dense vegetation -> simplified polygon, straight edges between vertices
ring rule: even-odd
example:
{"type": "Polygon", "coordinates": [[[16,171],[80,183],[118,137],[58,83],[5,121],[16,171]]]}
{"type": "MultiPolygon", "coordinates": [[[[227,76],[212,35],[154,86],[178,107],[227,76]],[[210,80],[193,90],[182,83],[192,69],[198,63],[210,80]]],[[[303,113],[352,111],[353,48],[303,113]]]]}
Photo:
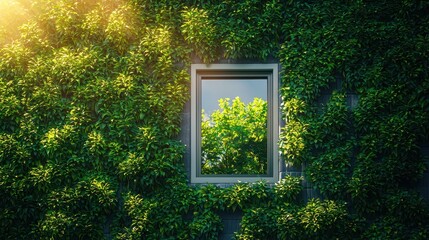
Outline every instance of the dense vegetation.
{"type": "Polygon", "coordinates": [[[203,113],[201,127],[202,174],[267,174],[267,102],[260,98],[256,98],[251,102],[246,104],[237,97],[232,100],[228,98],[223,99],[219,99],[219,108],[208,116],[203,113]]]}
{"type": "Polygon", "coordinates": [[[429,213],[427,205],[413,189],[427,167],[420,151],[420,143],[429,140],[429,2],[421,0],[338,1],[278,0],[211,0],[204,1],[186,0],[17,0],[0,2],[0,156],[0,238],[5,239],[215,239],[222,226],[218,211],[244,211],[240,232],[235,235],[239,239],[427,239],[429,235],[429,213]],[[306,165],[305,178],[313,183],[324,198],[300,202],[301,178],[288,177],[271,187],[264,183],[235,185],[228,188],[212,186],[189,186],[183,164],[184,145],[177,140],[183,106],[189,98],[189,66],[192,61],[215,62],[223,58],[261,62],[267,59],[279,59],[282,69],[282,115],[287,124],[282,128],[280,147],[284,160],[296,166],[306,165]],[[346,104],[355,95],[360,96],[357,105],[346,104]],[[332,96],[324,103],[323,95],[332,96]]]}

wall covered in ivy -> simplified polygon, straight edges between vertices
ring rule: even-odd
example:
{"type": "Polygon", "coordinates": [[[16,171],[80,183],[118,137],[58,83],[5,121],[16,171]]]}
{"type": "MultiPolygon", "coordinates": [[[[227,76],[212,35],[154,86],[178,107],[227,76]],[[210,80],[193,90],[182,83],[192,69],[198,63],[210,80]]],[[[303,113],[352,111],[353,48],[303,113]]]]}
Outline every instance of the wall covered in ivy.
{"type": "Polygon", "coordinates": [[[209,0],[205,1],[185,0],[17,0],[0,2],[0,239],[217,239],[223,227],[220,212],[243,212],[240,229],[234,236],[241,239],[429,239],[429,204],[414,190],[429,166],[421,148],[429,142],[429,2],[414,0],[347,1],[271,0],[209,0]],[[224,59],[255,62],[278,59],[281,67],[282,118],[285,122],[279,144],[283,161],[296,168],[306,167],[302,178],[289,176],[270,187],[266,183],[238,184],[227,188],[189,185],[183,161],[185,146],[178,140],[182,111],[190,96],[190,65],[196,59],[207,64],[224,59]],[[300,198],[304,179],[320,193],[320,198],[304,201],[300,198]]]}

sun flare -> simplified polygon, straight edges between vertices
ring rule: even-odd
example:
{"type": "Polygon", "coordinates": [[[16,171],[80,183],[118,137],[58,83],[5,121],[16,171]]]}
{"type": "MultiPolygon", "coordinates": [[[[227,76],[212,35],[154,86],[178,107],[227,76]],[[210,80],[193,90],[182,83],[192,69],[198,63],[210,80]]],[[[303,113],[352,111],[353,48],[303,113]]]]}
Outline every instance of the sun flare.
{"type": "Polygon", "coordinates": [[[19,27],[30,19],[29,12],[23,5],[20,1],[12,0],[0,0],[0,40],[7,42],[17,38],[19,35],[19,27]]]}

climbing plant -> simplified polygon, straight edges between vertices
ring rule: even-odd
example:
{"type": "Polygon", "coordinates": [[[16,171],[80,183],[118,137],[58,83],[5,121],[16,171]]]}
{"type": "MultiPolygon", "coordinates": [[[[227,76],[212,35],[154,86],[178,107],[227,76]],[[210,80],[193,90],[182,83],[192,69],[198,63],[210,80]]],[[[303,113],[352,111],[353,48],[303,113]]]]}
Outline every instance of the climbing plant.
{"type": "Polygon", "coordinates": [[[7,239],[216,239],[223,226],[219,212],[242,212],[241,229],[235,234],[237,239],[422,239],[429,238],[429,212],[427,202],[413,190],[427,168],[427,160],[421,150],[421,144],[429,141],[429,21],[427,1],[395,0],[366,1],[242,0],[173,1],[131,0],[13,0],[0,2],[0,150],[0,237],[7,239]],[[183,158],[185,147],[178,139],[182,111],[190,96],[189,66],[194,62],[212,63],[226,60],[241,62],[278,61],[281,67],[281,111],[284,122],[279,143],[282,160],[297,168],[304,166],[303,178],[287,176],[274,185],[261,182],[250,184],[242,183],[223,188],[213,185],[193,186],[188,183],[183,158]],[[309,181],[320,194],[321,199],[302,200],[302,180],[309,181]]]}

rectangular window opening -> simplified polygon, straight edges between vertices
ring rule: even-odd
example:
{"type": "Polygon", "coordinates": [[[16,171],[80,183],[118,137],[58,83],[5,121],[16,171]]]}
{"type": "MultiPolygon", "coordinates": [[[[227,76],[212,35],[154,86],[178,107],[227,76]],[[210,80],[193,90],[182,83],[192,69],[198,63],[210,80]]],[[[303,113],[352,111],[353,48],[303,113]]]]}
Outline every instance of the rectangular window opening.
{"type": "Polygon", "coordinates": [[[253,182],[260,180],[271,182],[277,182],[279,173],[278,152],[277,144],[278,140],[279,118],[278,109],[278,64],[193,64],[191,68],[192,91],[191,102],[191,183],[222,183],[253,182]]]}

